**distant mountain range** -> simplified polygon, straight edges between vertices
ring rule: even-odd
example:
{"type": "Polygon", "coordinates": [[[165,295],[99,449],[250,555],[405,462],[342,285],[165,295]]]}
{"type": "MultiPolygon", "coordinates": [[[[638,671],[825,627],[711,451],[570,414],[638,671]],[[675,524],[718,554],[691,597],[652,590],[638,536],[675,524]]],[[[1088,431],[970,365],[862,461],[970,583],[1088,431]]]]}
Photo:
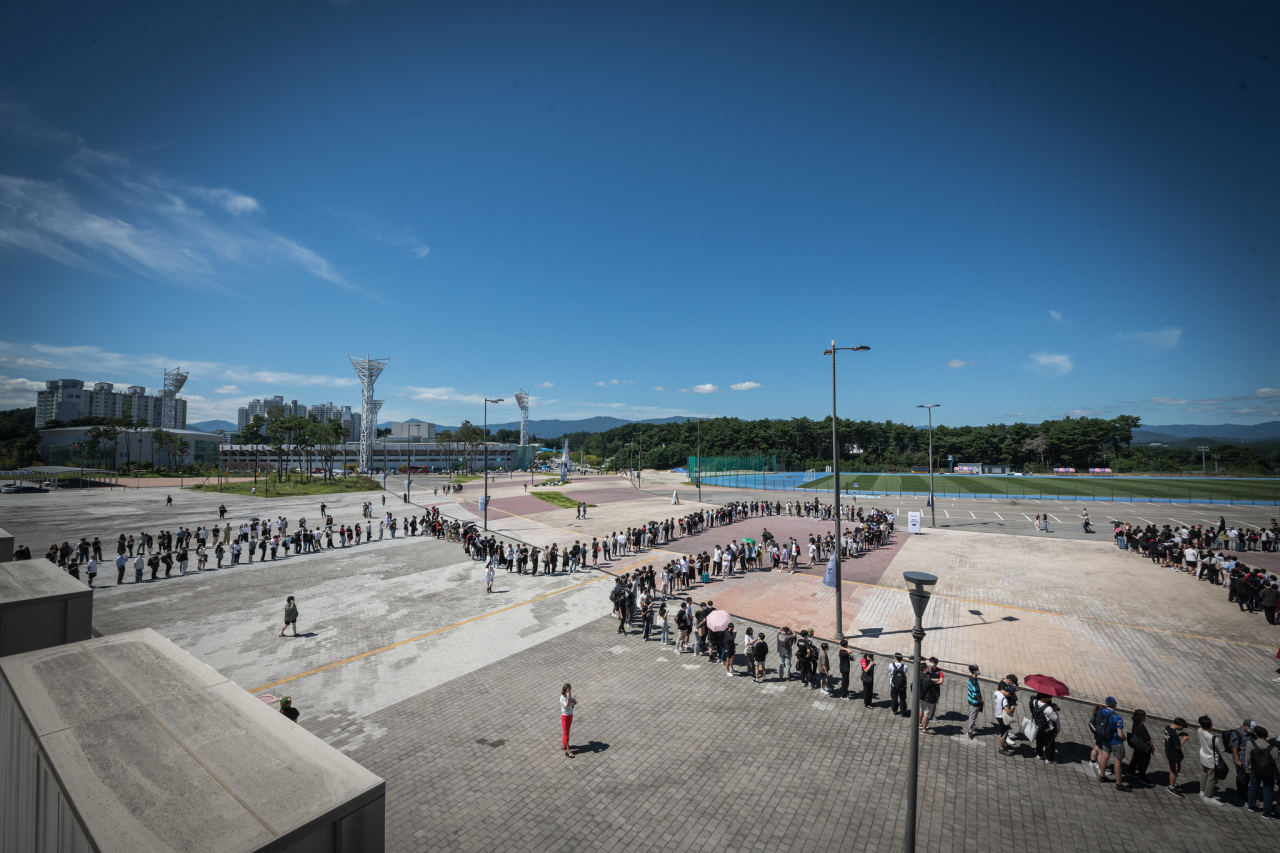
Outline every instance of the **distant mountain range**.
{"type": "Polygon", "coordinates": [[[1159,444],[1173,446],[1201,443],[1220,444],[1233,444],[1280,440],[1280,420],[1253,425],[1231,424],[1205,425],[1201,424],[1145,425],[1133,433],[1134,444],[1159,444]]]}
{"type": "Polygon", "coordinates": [[[186,428],[212,433],[219,429],[229,433],[237,432],[237,424],[224,420],[210,420],[197,423],[189,423],[186,428]]]}
{"type": "MultiPolygon", "coordinates": [[[[676,417],[638,421],[632,421],[606,416],[599,416],[580,420],[530,420],[529,425],[530,433],[541,438],[554,438],[571,433],[580,432],[596,433],[633,423],[659,424],[684,422],[688,417],[676,417]]],[[[512,430],[520,430],[520,421],[501,423],[489,423],[490,433],[501,429],[512,430]]],[[[437,431],[456,430],[457,426],[437,425],[437,431]]],[[[378,428],[388,428],[391,422],[380,423],[378,428]]],[[[406,422],[417,423],[425,422],[418,419],[410,419],[406,422]]]]}

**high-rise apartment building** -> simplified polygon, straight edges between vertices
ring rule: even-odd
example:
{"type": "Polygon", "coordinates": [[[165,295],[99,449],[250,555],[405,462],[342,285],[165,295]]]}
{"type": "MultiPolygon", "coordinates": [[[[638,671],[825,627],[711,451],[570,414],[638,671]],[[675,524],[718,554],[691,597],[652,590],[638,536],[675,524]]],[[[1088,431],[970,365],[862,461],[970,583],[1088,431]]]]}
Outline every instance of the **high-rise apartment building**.
{"type": "Polygon", "coordinates": [[[337,417],[347,429],[348,440],[359,440],[361,416],[359,412],[353,412],[350,406],[337,406],[331,402],[323,403],[308,407],[295,400],[286,403],[281,395],[269,398],[254,399],[247,406],[239,408],[236,427],[242,432],[255,415],[269,417],[273,411],[278,411],[286,416],[291,415],[306,417],[313,417],[324,423],[337,417]]]}
{"type": "Polygon", "coordinates": [[[35,427],[42,428],[51,420],[68,421],[83,417],[123,418],[133,423],[142,421],[151,426],[159,426],[168,429],[186,429],[187,401],[176,396],[176,391],[147,394],[145,386],[128,386],[125,392],[115,392],[113,383],[105,382],[94,383],[92,389],[85,388],[85,381],[74,379],[46,381],[46,389],[37,393],[35,427]]]}

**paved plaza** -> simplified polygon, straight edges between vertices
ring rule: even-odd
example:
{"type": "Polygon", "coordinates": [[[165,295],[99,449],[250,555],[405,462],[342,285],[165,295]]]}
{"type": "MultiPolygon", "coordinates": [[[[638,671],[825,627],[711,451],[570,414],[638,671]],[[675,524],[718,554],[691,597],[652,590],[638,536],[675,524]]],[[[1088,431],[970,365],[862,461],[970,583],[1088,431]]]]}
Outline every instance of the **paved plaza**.
{"type": "MultiPolygon", "coordinates": [[[[881,657],[879,696],[873,710],[788,683],[725,677],[722,666],[617,632],[607,597],[612,575],[769,530],[802,541],[832,525],[808,518],[754,518],[621,559],[600,571],[532,577],[499,572],[493,595],[484,593],[483,568],[454,543],[403,537],[117,588],[111,565],[104,566],[94,604],[94,628],[105,635],[150,626],[265,701],[291,695],[303,725],[387,780],[389,850],[873,850],[900,848],[908,723],[888,711],[885,656],[909,648],[910,614],[900,573],[920,569],[941,577],[926,617],[925,648],[951,671],[978,662],[987,676],[1044,672],[1062,678],[1085,700],[1111,695],[1161,716],[1210,714],[1223,729],[1249,716],[1280,730],[1280,686],[1271,682],[1280,630],[1226,602],[1225,592],[1118,551],[1105,531],[1085,542],[1070,534],[997,535],[968,526],[895,536],[890,545],[844,563],[844,622],[854,644],[881,657]],[[560,757],[556,693],[569,680],[581,702],[571,738],[582,754],[570,761],[560,757]],[[298,596],[301,637],[278,637],[285,595],[298,596]]],[[[1160,788],[1120,789],[1094,781],[1087,763],[1086,705],[1065,702],[1062,765],[998,754],[988,714],[979,740],[963,737],[964,679],[952,673],[944,683],[937,735],[922,739],[920,850],[950,851],[1033,848],[1144,851],[1274,849],[1277,828],[1234,806],[1175,797],[1160,788]]],[[[322,499],[338,522],[356,522],[365,499],[381,514],[383,493],[269,499],[174,490],[171,509],[157,490],[0,496],[0,524],[39,555],[52,542],[99,536],[111,555],[116,535],[213,523],[223,502],[233,525],[252,516],[318,519],[322,499]]],[[[588,477],[560,490],[594,505],[585,518],[526,495],[524,481],[500,478],[491,483],[490,529],[514,540],[561,547],[699,508],[681,491],[682,505],[616,477],[588,477]]],[[[759,572],[696,586],[689,595],[733,612],[737,622],[773,634],[777,624],[834,632],[834,598],[813,567],[796,574],[759,572]]],[[[435,480],[415,481],[415,502],[456,518],[477,519],[482,483],[468,483],[457,496],[434,495],[435,480]]],[[[398,494],[387,494],[387,510],[408,514],[398,494]]],[[[727,500],[728,491],[704,489],[704,500],[727,500]]],[[[1162,782],[1166,767],[1157,753],[1152,780],[1162,782]]],[[[937,506],[958,516],[965,500],[937,506]]]]}

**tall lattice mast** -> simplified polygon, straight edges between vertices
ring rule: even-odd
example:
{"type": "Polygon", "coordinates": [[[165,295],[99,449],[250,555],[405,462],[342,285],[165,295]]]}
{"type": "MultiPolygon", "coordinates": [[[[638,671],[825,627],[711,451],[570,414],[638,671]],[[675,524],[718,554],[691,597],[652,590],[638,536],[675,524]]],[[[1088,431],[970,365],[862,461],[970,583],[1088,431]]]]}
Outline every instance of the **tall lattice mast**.
{"type": "Polygon", "coordinates": [[[389,359],[374,360],[367,356],[364,360],[349,356],[362,386],[361,429],[359,448],[359,469],[363,472],[369,472],[372,468],[373,447],[376,436],[377,424],[376,419],[380,401],[374,400],[374,384],[388,363],[389,359]]]}
{"type": "Polygon", "coordinates": [[[513,395],[521,411],[520,432],[520,446],[527,446],[529,442],[528,417],[529,403],[529,395],[522,389],[513,395]]]}
{"type": "Polygon", "coordinates": [[[171,429],[177,429],[183,426],[178,415],[178,407],[177,396],[183,388],[188,377],[188,373],[182,373],[179,367],[172,370],[165,369],[164,374],[164,386],[161,393],[162,403],[159,426],[171,429]]]}

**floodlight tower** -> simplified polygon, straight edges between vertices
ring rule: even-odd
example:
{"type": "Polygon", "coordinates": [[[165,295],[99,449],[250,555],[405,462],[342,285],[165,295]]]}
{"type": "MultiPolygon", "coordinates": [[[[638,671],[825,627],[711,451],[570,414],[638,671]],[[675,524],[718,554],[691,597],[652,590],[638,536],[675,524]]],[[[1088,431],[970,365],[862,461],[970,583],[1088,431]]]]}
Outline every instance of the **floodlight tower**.
{"type": "Polygon", "coordinates": [[[188,377],[188,373],[181,372],[179,367],[172,370],[164,370],[164,385],[161,394],[163,400],[159,426],[171,429],[178,429],[186,425],[181,423],[177,411],[177,395],[182,389],[188,377]]]}
{"type": "Polygon", "coordinates": [[[521,412],[520,431],[520,437],[519,446],[528,446],[528,421],[529,395],[522,389],[513,395],[521,412]]]}
{"type": "Polygon", "coordinates": [[[378,406],[374,398],[374,384],[388,363],[389,359],[375,360],[367,356],[364,360],[348,356],[362,385],[362,410],[361,431],[359,447],[359,468],[363,471],[371,470],[373,446],[377,428],[376,421],[378,406]]]}

